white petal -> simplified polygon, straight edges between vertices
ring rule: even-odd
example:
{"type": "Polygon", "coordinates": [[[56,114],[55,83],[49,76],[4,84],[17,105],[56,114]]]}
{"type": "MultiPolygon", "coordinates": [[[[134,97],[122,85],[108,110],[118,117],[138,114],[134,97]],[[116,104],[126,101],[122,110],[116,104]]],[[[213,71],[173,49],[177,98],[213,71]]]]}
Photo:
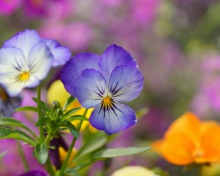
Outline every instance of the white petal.
{"type": "Polygon", "coordinates": [[[40,40],[40,38],[38,34],[35,30],[31,30],[27,29],[23,31],[18,33],[4,43],[3,47],[14,47],[19,48],[23,51],[25,58],[27,58],[30,51],[33,46],[37,44],[40,40]]]}
{"type": "Polygon", "coordinates": [[[49,48],[46,46],[45,42],[42,41],[40,42],[32,48],[29,54],[28,59],[28,66],[31,70],[31,76],[33,76],[37,79],[40,80],[44,79],[47,75],[51,67],[52,61],[53,58],[51,53],[50,52],[49,48]]]}

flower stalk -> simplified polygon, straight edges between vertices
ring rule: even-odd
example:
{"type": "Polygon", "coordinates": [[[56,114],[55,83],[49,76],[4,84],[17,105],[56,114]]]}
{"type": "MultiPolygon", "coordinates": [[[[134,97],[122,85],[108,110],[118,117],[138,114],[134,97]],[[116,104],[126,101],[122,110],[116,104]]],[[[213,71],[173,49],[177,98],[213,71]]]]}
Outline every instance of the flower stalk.
{"type": "MultiPolygon", "coordinates": [[[[73,148],[77,139],[75,136],[68,150],[67,156],[66,157],[61,168],[60,172],[60,176],[62,176],[65,170],[70,156],[73,148]]],[[[78,127],[77,128],[78,131],[80,131],[83,121],[84,120],[81,120],[78,127]]],[[[88,110],[89,109],[85,109],[83,116],[86,116],[86,114],[88,110]]]]}
{"type": "MultiPolygon", "coordinates": [[[[41,88],[40,83],[37,88],[37,103],[38,117],[39,121],[42,117],[41,106],[41,88]]],[[[43,126],[42,125],[38,128],[40,128],[40,141],[43,142],[44,140],[44,135],[43,126]]]]}

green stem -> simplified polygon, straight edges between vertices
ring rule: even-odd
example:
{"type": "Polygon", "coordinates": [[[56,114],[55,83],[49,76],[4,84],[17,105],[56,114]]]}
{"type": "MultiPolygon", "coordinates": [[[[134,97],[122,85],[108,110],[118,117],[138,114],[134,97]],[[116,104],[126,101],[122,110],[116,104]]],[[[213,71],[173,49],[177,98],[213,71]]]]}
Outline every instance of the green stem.
{"type": "Polygon", "coordinates": [[[45,143],[48,147],[50,144],[50,142],[53,135],[50,134],[52,133],[49,133],[46,138],[45,141],[45,143]]]}
{"type": "MultiPolygon", "coordinates": [[[[37,103],[38,115],[39,121],[42,117],[41,106],[41,88],[40,83],[37,88],[37,103]]],[[[43,142],[44,140],[44,132],[42,124],[40,127],[40,141],[43,142]]]]}
{"type": "Polygon", "coordinates": [[[46,164],[47,170],[50,175],[51,176],[55,176],[55,174],[52,163],[51,162],[49,156],[46,162],[46,164]]]}
{"type": "Polygon", "coordinates": [[[24,165],[25,171],[28,171],[29,170],[29,166],[25,156],[24,151],[23,151],[20,143],[18,143],[20,142],[16,140],[19,152],[21,159],[24,165]]]}
{"type": "MultiPolygon", "coordinates": [[[[77,139],[77,138],[74,137],[74,138],[68,150],[67,156],[66,157],[62,165],[60,172],[60,176],[63,176],[63,174],[65,170],[70,156],[73,148],[77,139]]],[[[80,133],[80,129],[82,125],[83,121],[84,120],[81,120],[79,125],[77,129],[80,133]]],[[[84,116],[86,116],[86,114],[88,110],[89,109],[86,109],[83,115],[84,116]]]]}

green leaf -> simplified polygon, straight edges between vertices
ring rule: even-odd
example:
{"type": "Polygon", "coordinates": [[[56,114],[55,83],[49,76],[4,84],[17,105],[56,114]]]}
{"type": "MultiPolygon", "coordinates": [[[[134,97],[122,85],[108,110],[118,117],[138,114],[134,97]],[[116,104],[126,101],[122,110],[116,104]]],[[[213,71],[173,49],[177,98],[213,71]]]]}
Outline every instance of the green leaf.
{"type": "Polygon", "coordinates": [[[140,153],[146,151],[150,149],[150,147],[144,147],[140,148],[134,147],[130,147],[128,148],[120,148],[106,149],[96,152],[93,156],[94,159],[100,159],[116,157],[122,156],[126,156],[140,153]]]}
{"type": "Polygon", "coordinates": [[[50,120],[46,117],[42,117],[41,119],[36,122],[35,126],[40,126],[44,124],[46,122],[50,120]]]}
{"type": "Polygon", "coordinates": [[[97,133],[92,139],[87,142],[81,147],[77,153],[74,158],[74,160],[76,160],[92,152],[94,152],[94,151],[99,149],[107,143],[107,138],[105,134],[103,133],[97,133]]]}
{"type": "Polygon", "coordinates": [[[11,117],[4,117],[0,118],[0,126],[4,126],[2,125],[7,126],[13,127],[11,126],[21,127],[25,129],[35,136],[36,137],[37,137],[36,134],[25,125],[21,122],[11,117]]]}
{"type": "Polygon", "coordinates": [[[0,127],[0,139],[16,139],[24,141],[28,143],[33,146],[37,145],[36,144],[35,140],[34,140],[29,136],[23,132],[19,130],[12,130],[8,128],[4,128],[0,127]]]}
{"type": "Polygon", "coordinates": [[[15,111],[30,111],[37,112],[37,107],[29,106],[23,106],[25,107],[20,107],[15,109],[15,111]]]}
{"type": "Polygon", "coordinates": [[[68,97],[67,101],[65,102],[65,106],[64,104],[62,111],[63,110],[64,112],[69,105],[71,103],[75,100],[75,97],[71,96],[69,97],[68,97]]]}
{"type": "Polygon", "coordinates": [[[48,157],[48,151],[47,147],[45,143],[41,143],[43,144],[37,144],[34,151],[35,153],[35,155],[38,161],[42,164],[44,164],[46,161],[48,157]]]}
{"type": "Polygon", "coordinates": [[[70,117],[66,120],[70,121],[79,120],[83,120],[88,121],[88,118],[84,117],[86,116],[80,115],[75,115],[70,117]]]}
{"type": "Polygon", "coordinates": [[[65,122],[67,128],[69,129],[72,135],[78,139],[79,137],[79,133],[75,126],[70,122],[68,121],[65,122]]]}
{"type": "Polygon", "coordinates": [[[78,172],[77,173],[76,169],[72,168],[73,169],[68,169],[65,171],[65,175],[72,176],[80,176],[78,172]]]}
{"type": "Polygon", "coordinates": [[[68,111],[63,115],[63,118],[67,118],[68,117],[74,113],[81,109],[81,107],[77,107],[79,108],[75,108],[68,111]]]}
{"type": "Polygon", "coordinates": [[[136,112],[137,118],[141,118],[149,112],[149,109],[147,108],[142,108],[140,109],[136,112]]]}
{"type": "MultiPolygon", "coordinates": [[[[44,111],[49,112],[50,112],[50,108],[46,103],[41,100],[41,107],[44,111]]],[[[32,97],[32,100],[37,103],[37,98],[32,97]]]]}

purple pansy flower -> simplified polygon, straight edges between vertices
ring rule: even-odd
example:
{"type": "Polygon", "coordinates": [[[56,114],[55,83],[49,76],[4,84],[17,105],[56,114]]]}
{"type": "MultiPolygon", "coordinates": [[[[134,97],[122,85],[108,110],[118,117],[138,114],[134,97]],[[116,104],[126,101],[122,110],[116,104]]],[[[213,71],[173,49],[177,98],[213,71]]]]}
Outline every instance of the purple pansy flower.
{"type": "Polygon", "coordinates": [[[14,96],[18,95],[23,88],[28,87],[34,87],[38,85],[41,80],[45,78],[49,71],[52,66],[56,66],[64,64],[70,57],[71,54],[69,49],[67,47],[63,47],[57,42],[53,40],[48,40],[40,38],[36,31],[27,29],[27,30],[18,33],[10,39],[5,42],[0,50],[0,83],[8,93],[10,96],[14,96]]]}
{"type": "Polygon", "coordinates": [[[46,176],[45,172],[38,170],[33,170],[29,171],[25,173],[18,175],[16,176],[46,176]]]}
{"type": "Polygon", "coordinates": [[[121,47],[111,44],[101,56],[91,53],[82,53],[75,56],[67,62],[61,72],[61,79],[67,91],[73,96],[77,97],[82,106],[86,108],[91,108],[95,107],[89,120],[92,125],[96,128],[104,131],[108,134],[116,133],[133,125],[136,123],[136,116],[134,111],[126,105],[120,103],[123,102],[129,102],[138,96],[142,90],[144,81],[143,76],[139,70],[136,62],[127,51],[121,47]]]}

